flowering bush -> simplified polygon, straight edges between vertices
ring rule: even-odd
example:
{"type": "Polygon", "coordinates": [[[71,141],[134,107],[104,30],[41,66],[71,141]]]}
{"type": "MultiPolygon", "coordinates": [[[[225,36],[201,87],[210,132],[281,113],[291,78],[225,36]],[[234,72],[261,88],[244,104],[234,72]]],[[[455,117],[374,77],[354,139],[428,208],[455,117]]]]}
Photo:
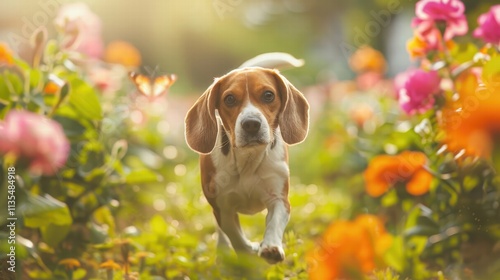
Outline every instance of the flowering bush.
{"type": "MultiPolygon", "coordinates": [[[[77,279],[125,277],[129,279],[140,272],[151,274],[144,267],[144,260],[155,254],[131,247],[129,240],[121,241],[117,226],[119,215],[134,217],[119,203],[124,202],[140,205],[139,186],[158,184],[163,178],[160,173],[172,176],[174,161],[159,157],[165,143],[157,141],[157,133],[133,122],[132,112],[141,112],[148,116],[153,126],[162,121],[151,108],[165,105],[142,101],[141,97],[134,95],[133,85],[127,82],[127,72],[140,64],[140,53],[131,45],[124,42],[109,44],[105,55],[109,63],[102,61],[104,47],[101,35],[100,19],[84,4],[77,3],[62,6],[55,21],[59,39],[49,39],[47,30],[41,26],[32,36],[33,53],[27,56],[33,60],[25,61],[4,44],[0,43],[0,156],[0,180],[2,205],[7,205],[7,170],[15,175],[13,183],[16,189],[8,192],[15,198],[15,208],[1,207],[0,216],[3,225],[8,217],[16,218],[15,243],[4,242],[10,234],[1,229],[0,257],[2,261],[0,275],[22,279],[77,279]],[[5,270],[6,257],[14,244],[17,260],[15,273],[5,270]],[[121,254],[115,254],[113,250],[122,250],[121,254]]],[[[128,237],[139,230],[130,225],[128,237]]]]}
{"type": "MultiPolygon", "coordinates": [[[[366,244],[363,236],[346,240],[357,231],[356,218],[351,222],[333,222],[318,241],[319,246],[309,252],[316,256],[314,265],[310,265],[309,276],[314,279],[362,279],[363,275],[372,279],[392,279],[393,272],[411,279],[435,279],[445,277],[464,279],[493,279],[499,277],[500,235],[500,178],[497,173],[500,166],[499,126],[500,59],[498,43],[498,4],[478,19],[479,26],[473,34],[484,41],[477,46],[462,39],[460,43],[454,39],[467,34],[468,30],[464,4],[458,0],[422,0],[416,3],[416,16],[413,21],[414,33],[407,46],[410,56],[417,66],[396,76],[394,80],[395,95],[390,94],[391,88],[373,89],[354,85],[355,92],[343,99],[353,99],[353,94],[364,96],[353,101],[361,108],[375,95],[378,100],[367,104],[375,120],[369,124],[347,123],[346,128],[335,127],[336,141],[347,143],[356,149],[345,147],[327,160],[339,159],[339,172],[328,176],[351,176],[350,187],[356,199],[363,201],[359,207],[353,206],[353,216],[368,212],[380,217],[392,239],[392,245],[383,247],[380,255],[367,254],[371,263],[385,264],[364,266],[356,254],[373,249],[373,244],[366,244]],[[345,158],[358,159],[353,162],[346,162],[345,158]],[[349,174],[341,168],[349,165],[349,174]],[[356,171],[363,174],[361,183],[356,171]],[[343,232],[348,224],[350,233],[343,232]],[[387,94],[380,98],[380,91],[387,94]]],[[[334,108],[336,119],[349,102],[341,99],[339,106],[334,108]]],[[[352,56],[358,61],[360,53],[366,53],[366,46],[352,56]]]]}
{"type": "Polygon", "coordinates": [[[28,161],[30,171],[36,174],[53,175],[58,169],[64,165],[69,153],[69,143],[64,133],[60,124],[52,120],[39,115],[28,112],[18,111],[10,111],[6,117],[4,122],[0,124],[0,153],[7,154],[18,159],[23,159],[28,161]]]}

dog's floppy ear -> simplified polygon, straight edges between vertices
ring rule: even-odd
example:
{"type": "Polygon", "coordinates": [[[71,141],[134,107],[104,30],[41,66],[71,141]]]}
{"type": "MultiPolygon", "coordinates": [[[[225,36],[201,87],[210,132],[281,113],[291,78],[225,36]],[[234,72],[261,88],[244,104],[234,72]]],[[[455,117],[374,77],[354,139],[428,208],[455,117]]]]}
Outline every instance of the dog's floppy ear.
{"type": "Polygon", "coordinates": [[[302,142],[306,138],[309,127],[309,105],[303,94],[298,90],[283,76],[276,70],[272,70],[278,84],[282,100],[282,107],[279,119],[279,125],[283,139],[287,144],[292,145],[302,142]]]}
{"type": "Polygon", "coordinates": [[[218,97],[219,85],[219,81],[217,78],[212,85],[204,92],[193,106],[188,112],[185,119],[185,135],[188,146],[195,151],[201,154],[209,154],[213,149],[216,142],[218,131],[218,123],[215,115],[216,103],[216,98],[218,97]]]}

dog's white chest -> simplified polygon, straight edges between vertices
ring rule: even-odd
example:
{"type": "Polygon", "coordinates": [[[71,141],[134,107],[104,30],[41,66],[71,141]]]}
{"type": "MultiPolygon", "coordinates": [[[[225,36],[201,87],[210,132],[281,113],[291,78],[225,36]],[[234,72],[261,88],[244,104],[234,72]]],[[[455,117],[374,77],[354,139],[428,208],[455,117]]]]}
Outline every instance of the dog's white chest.
{"type": "Polygon", "coordinates": [[[234,209],[238,212],[246,214],[253,214],[261,211],[265,208],[266,202],[282,192],[285,183],[289,174],[288,166],[284,160],[284,150],[282,145],[277,145],[272,149],[269,147],[258,148],[250,150],[240,151],[236,150],[227,156],[220,154],[215,155],[213,159],[217,172],[215,179],[215,190],[217,198],[217,204],[223,209],[234,209]]]}

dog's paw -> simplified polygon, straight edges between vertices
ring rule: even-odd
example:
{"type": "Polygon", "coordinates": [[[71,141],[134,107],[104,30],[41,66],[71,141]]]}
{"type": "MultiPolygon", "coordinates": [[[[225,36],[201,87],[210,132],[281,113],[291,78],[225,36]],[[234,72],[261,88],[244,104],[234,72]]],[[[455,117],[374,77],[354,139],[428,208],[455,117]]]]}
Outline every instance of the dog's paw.
{"type": "Polygon", "coordinates": [[[262,244],[259,249],[258,251],[258,255],[263,258],[269,263],[271,264],[275,264],[284,260],[285,256],[284,250],[281,246],[277,246],[267,245],[262,244]]]}
{"type": "Polygon", "coordinates": [[[260,243],[258,242],[249,242],[249,247],[251,252],[254,253],[258,253],[260,248],[260,243]]]}

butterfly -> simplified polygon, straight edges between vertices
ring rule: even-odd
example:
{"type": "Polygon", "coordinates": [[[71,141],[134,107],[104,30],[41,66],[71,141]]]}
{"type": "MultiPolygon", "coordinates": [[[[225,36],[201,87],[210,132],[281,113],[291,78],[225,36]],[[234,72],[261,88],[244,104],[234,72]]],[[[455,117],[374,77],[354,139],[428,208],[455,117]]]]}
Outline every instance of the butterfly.
{"type": "Polygon", "coordinates": [[[168,92],[168,90],[177,79],[177,77],[175,74],[163,75],[152,78],[151,77],[133,72],[129,72],[129,76],[135,85],[138,91],[143,95],[151,99],[156,98],[168,92]]]}

